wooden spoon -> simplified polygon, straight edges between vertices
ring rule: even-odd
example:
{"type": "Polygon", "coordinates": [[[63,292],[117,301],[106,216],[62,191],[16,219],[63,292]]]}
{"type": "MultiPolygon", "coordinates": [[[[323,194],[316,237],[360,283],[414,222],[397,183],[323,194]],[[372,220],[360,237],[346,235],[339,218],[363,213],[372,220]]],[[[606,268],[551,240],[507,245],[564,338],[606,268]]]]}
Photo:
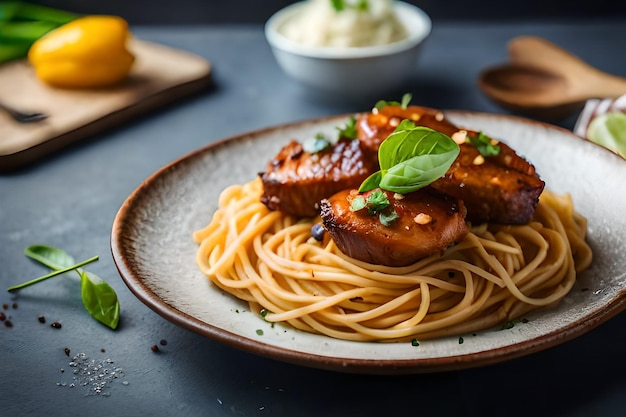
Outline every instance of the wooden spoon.
{"type": "Polygon", "coordinates": [[[508,46],[510,59],[510,63],[490,68],[479,74],[478,84],[482,91],[498,104],[511,110],[546,119],[563,119],[583,107],[588,98],[616,98],[626,93],[626,79],[602,71],[589,65],[577,57],[545,39],[532,36],[521,36],[510,41],[508,46]]]}

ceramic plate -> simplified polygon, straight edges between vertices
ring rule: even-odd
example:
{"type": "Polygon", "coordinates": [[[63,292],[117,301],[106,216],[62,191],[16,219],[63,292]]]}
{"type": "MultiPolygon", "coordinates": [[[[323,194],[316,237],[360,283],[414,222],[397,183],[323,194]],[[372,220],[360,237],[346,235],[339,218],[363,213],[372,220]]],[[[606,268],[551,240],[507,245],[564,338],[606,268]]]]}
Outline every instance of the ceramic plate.
{"type": "Polygon", "coordinates": [[[456,337],[425,341],[418,346],[407,343],[367,343],[343,341],[293,330],[279,325],[272,327],[249,311],[246,304],[219,290],[197,269],[194,258],[197,248],[192,239],[192,232],[208,224],[216,207],[219,194],[227,185],[250,181],[290,138],[306,139],[321,131],[332,132],[349,118],[345,115],[290,124],[245,134],[208,145],[162,168],[139,186],[121,207],[113,224],[111,244],[114,260],[123,279],[133,293],[149,307],[173,323],[200,334],[252,353],[300,365],[347,372],[381,374],[432,372],[480,366],[519,357],[565,342],[590,330],[626,308],[626,197],[626,162],[614,154],[559,128],[516,117],[448,110],[447,116],[458,125],[479,130],[505,141],[534,164],[550,190],[560,193],[570,192],[577,210],[589,218],[588,238],[595,255],[591,268],[582,274],[573,290],[556,308],[546,309],[527,315],[528,322],[503,330],[499,328],[464,336],[464,344],[456,337]]]}

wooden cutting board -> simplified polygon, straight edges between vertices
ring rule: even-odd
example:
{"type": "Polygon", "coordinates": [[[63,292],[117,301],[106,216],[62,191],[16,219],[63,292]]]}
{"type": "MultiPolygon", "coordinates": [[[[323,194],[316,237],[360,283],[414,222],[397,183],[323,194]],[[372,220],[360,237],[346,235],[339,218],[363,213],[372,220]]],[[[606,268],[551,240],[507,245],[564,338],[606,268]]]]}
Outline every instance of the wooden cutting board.
{"type": "Polygon", "coordinates": [[[211,64],[202,57],[180,50],[149,42],[134,40],[131,47],[137,59],[128,78],[119,86],[103,89],[61,89],[44,85],[36,77],[33,69],[25,59],[0,65],[0,101],[15,108],[46,113],[48,118],[40,122],[25,124],[16,123],[6,112],[0,111],[0,172],[11,171],[34,161],[75,141],[86,139],[154,109],[171,103],[183,97],[206,89],[210,84],[211,64]]]}

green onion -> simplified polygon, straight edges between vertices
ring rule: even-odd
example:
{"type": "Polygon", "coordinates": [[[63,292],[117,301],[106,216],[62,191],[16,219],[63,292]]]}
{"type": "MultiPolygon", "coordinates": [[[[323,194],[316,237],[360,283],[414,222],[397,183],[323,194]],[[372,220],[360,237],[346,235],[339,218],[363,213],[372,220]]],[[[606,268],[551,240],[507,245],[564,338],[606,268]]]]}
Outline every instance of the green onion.
{"type": "Polygon", "coordinates": [[[59,9],[22,2],[0,2],[0,63],[26,57],[30,46],[37,40],[50,31],[77,18],[78,14],[67,12],[59,9]]]}

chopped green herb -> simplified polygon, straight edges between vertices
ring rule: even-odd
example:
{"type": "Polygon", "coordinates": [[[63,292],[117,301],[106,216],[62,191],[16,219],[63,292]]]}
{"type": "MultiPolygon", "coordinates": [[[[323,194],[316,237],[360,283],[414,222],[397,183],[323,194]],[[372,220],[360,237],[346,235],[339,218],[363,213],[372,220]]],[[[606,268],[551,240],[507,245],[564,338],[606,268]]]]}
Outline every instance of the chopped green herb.
{"type": "Polygon", "coordinates": [[[497,142],[482,132],[479,132],[477,136],[473,137],[467,136],[467,142],[478,150],[481,155],[486,156],[497,156],[501,149],[497,142]]]}
{"type": "Polygon", "coordinates": [[[372,215],[379,212],[383,210],[390,205],[390,203],[385,193],[381,190],[375,190],[368,196],[367,201],[367,206],[368,210],[372,215]]]}
{"type": "Polygon", "coordinates": [[[529,321],[528,319],[524,318],[518,318],[520,319],[516,319],[508,321],[502,325],[501,330],[510,329],[514,327],[517,323],[528,323],[529,321]]]}
{"type": "Polygon", "coordinates": [[[330,0],[332,6],[336,12],[341,12],[347,8],[351,8],[360,11],[366,11],[370,8],[367,0],[357,0],[356,2],[352,2],[343,0],[330,0]]]}
{"type": "Polygon", "coordinates": [[[369,177],[360,185],[359,192],[367,191],[378,187],[385,190],[403,194],[417,190],[428,185],[444,175],[459,154],[459,146],[449,136],[426,127],[416,125],[411,120],[403,120],[390,136],[380,144],[378,153],[380,170],[369,177]]]}
{"type": "Polygon", "coordinates": [[[350,209],[355,212],[360,210],[366,207],[367,204],[365,199],[363,196],[359,195],[352,200],[350,209]]]}
{"type": "Polygon", "coordinates": [[[369,214],[372,215],[376,214],[390,205],[390,203],[384,192],[380,190],[376,190],[368,195],[367,200],[363,195],[359,195],[354,198],[351,203],[351,211],[358,211],[367,208],[369,214]]]}
{"type": "Polygon", "coordinates": [[[256,332],[257,335],[262,336],[264,333],[262,329],[257,329],[256,332]]]}
{"type": "Polygon", "coordinates": [[[385,107],[390,106],[399,106],[403,109],[406,109],[410,103],[412,99],[412,95],[409,93],[407,93],[402,96],[401,102],[393,101],[389,101],[381,100],[376,103],[374,107],[379,110],[385,107]]]}
{"type": "Polygon", "coordinates": [[[461,335],[458,340],[458,341],[459,344],[463,344],[464,343],[464,339],[461,335]]]}
{"type": "Polygon", "coordinates": [[[347,123],[342,127],[336,127],[339,132],[339,137],[341,138],[356,139],[357,137],[356,123],[356,119],[352,116],[347,123]]]}
{"type": "Polygon", "coordinates": [[[323,133],[317,133],[314,137],[304,141],[302,144],[303,149],[307,152],[313,154],[318,153],[329,147],[331,143],[325,136],[323,133]]]}
{"type": "Polygon", "coordinates": [[[356,196],[351,202],[350,209],[355,212],[367,208],[368,214],[373,215],[371,216],[378,214],[379,220],[384,226],[388,227],[394,221],[399,218],[399,215],[393,210],[386,212],[383,211],[391,204],[385,193],[381,190],[376,190],[368,195],[367,199],[362,195],[356,196]]]}
{"type": "Polygon", "coordinates": [[[419,339],[414,338],[416,339],[412,339],[411,344],[413,346],[419,346],[420,344],[418,340],[419,339]]]}
{"type": "Polygon", "coordinates": [[[381,212],[379,215],[379,220],[384,226],[389,227],[393,222],[399,218],[399,216],[395,210],[390,211],[392,212],[387,213],[381,212]]]}
{"type": "Polygon", "coordinates": [[[507,321],[507,322],[503,324],[501,328],[502,330],[506,329],[510,329],[514,327],[515,325],[516,324],[512,321],[507,321]]]}

